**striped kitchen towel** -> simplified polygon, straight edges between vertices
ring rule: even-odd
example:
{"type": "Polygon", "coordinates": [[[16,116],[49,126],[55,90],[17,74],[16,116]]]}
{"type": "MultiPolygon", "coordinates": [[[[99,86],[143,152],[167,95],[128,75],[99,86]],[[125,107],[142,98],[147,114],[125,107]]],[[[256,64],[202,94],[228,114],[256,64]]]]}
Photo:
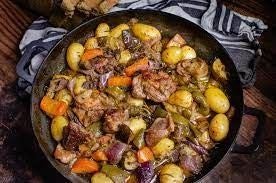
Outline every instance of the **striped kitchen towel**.
{"type": "MultiPolygon", "coordinates": [[[[260,19],[244,16],[225,7],[224,5],[218,4],[216,0],[121,0],[118,5],[111,9],[111,12],[129,9],[148,9],[159,10],[177,15],[187,19],[202,27],[214,36],[226,49],[232,58],[239,73],[241,81],[244,86],[249,86],[254,84],[255,78],[255,67],[261,55],[261,51],[257,39],[267,27],[260,19]]],[[[17,73],[19,76],[18,85],[20,90],[19,94],[30,93],[33,80],[36,73],[41,63],[49,51],[67,32],[65,29],[52,27],[43,17],[40,17],[29,27],[22,39],[19,46],[22,56],[17,66],[17,73]]]]}

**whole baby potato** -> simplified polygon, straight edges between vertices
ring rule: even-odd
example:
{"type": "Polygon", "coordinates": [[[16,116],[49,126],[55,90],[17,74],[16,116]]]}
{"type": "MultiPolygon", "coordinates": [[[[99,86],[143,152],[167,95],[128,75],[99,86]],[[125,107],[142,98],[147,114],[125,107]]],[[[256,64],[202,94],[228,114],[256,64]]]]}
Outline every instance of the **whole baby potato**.
{"type": "Polygon", "coordinates": [[[68,121],[65,117],[61,116],[55,116],[57,117],[53,118],[51,125],[51,133],[53,138],[57,141],[58,141],[62,140],[63,136],[63,128],[68,125],[68,121]]]}
{"type": "Polygon", "coordinates": [[[160,183],[182,183],[183,181],[183,173],[182,169],[178,166],[174,164],[165,164],[167,165],[163,166],[160,172],[160,183]]]}
{"type": "Polygon", "coordinates": [[[192,104],[193,100],[192,94],[189,92],[185,90],[178,90],[169,97],[168,102],[171,104],[180,106],[185,108],[189,108],[192,104]]]}
{"type": "Polygon", "coordinates": [[[218,113],[223,113],[227,112],[230,106],[229,100],[228,99],[224,93],[223,91],[218,88],[214,87],[210,87],[205,91],[205,95],[207,103],[208,103],[210,108],[214,111],[218,113]]]}
{"type": "Polygon", "coordinates": [[[67,105],[71,105],[70,104],[72,101],[72,97],[68,89],[63,89],[59,91],[55,94],[55,98],[56,100],[65,102],[67,105]]]}
{"type": "Polygon", "coordinates": [[[111,30],[109,35],[113,37],[116,37],[117,38],[121,36],[122,35],[122,31],[130,29],[128,28],[130,27],[126,24],[119,24],[119,25],[115,27],[111,30]]]}
{"type": "Polygon", "coordinates": [[[74,94],[78,95],[85,91],[87,89],[83,88],[83,84],[87,81],[85,76],[81,75],[76,77],[76,81],[73,89],[74,93],[74,94]]]}
{"type": "Polygon", "coordinates": [[[159,30],[152,26],[140,23],[137,23],[132,26],[132,30],[135,36],[137,37],[143,41],[156,40],[160,40],[161,38],[161,32],[160,34],[159,30]]]}
{"type": "Polygon", "coordinates": [[[94,37],[90,37],[92,38],[88,38],[85,43],[84,46],[85,49],[91,49],[98,48],[98,42],[96,38],[94,37]]]}
{"type": "Polygon", "coordinates": [[[68,48],[67,50],[66,57],[67,62],[69,66],[73,71],[77,71],[79,69],[79,65],[80,59],[84,52],[84,47],[79,43],[71,43],[68,48]]]}
{"type": "Polygon", "coordinates": [[[220,141],[224,139],[227,135],[229,130],[229,121],[225,114],[217,114],[211,121],[209,127],[209,133],[211,138],[215,141],[220,141]]]}
{"type": "Polygon", "coordinates": [[[180,61],[181,61],[183,56],[182,56],[183,54],[182,49],[180,47],[172,46],[166,49],[162,52],[162,60],[168,64],[176,64],[180,61]]]}
{"type": "Polygon", "coordinates": [[[105,23],[102,23],[98,25],[95,32],[96,37],[104,37],[109,36],[110,30],[110,29],[109,25],[105,23]]]}
{"type": "Polygon", "coordinates": [[[196,58],[196,54],[195,50],[191,47],[186,45],[187,46],[183,46],[182,49],[182,58],[183,60],[187,59],[191,59],[196,58]]]}
{"type": "Polygon", "coordinates": [[[164,138],[160,140],[156,145],[152,147],[152,151],[155,157],[160,158],[164,157],[169,154],[171,150],[173,150],[175,145],[173,141],[171,139],[167,138],[164,138]]]}

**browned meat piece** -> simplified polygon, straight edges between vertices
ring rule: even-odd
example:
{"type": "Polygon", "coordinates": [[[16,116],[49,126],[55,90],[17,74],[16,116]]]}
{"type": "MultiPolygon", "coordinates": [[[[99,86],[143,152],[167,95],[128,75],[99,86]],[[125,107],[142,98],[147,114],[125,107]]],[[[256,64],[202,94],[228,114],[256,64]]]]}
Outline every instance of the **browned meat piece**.
{"type": "Polygon", "coordinates": [[[189,72],[189,67],[191,64],[191,60],[187,60],[183,61],[177,64],[176,70],[177,72],[181,77],[180,76],[181,82],[185,83],[189,83],[191,80],[191,76],[189,72]]]}
{"type": "Polygon", "coordinates": [[[113,57],[109,58],[101,57],[96,57],[92,62],[94,63],[92,64],[95,69],[95,71],[96,71],[101,74],[106,73],[113,70],[115,65],[117,64],[115,63],[117,63],[115,58],[113,57]]]}
{"type": "Polygon", "coordinates": [[[103,13],[107,13],[111,8],[117,4],[119,0],[104,0],[99,6],[99,8],[102,14],[103,13]]]}
{"type": "Polygon", "coordinates": [[[203,165],[202,158],[198,155],[182,155],[180,158],[180,163],[181,169],[182,167],[184,171],[187,170],[185,171],[191,172],[195,174],[199,173],[203,165]]]}
{"type": "Polygon", "coordinates": [[[47,89],[47,93],[46,95],[50,97],[54,97],[55,92],[59,91],[60,90],[65,89],[67,86],[68,80],[64,78],[61,77],[61,78],[52,79],[50,82],[49,88],[47,89]]]}
{"type": "Polygon", "coordinates": [[[157,40],[152,40],[149,42],[144,42],[144,52],[146,56],[150,59],[154,60],[155,61],[161,62],[161,54],[162,44],[159,38],[155,39],[157,40]]]}
{"type": "Polygon", "coordinates": [[[79,120],[82,124],[85,128],[86,127],[95,122],[100,120],[104,113],[104,110],[93,110],[87,111],[83,109],[77,108],[76,107],[72,109],[73,111],[77,116],[79,120]]]}
{"type": "Polygon", "coordinates": [[[76,156],[76,154],[70,151],[65,150],[61,145],[62,144],[58,144],[54,152],[54,157],[57,159],[61,162],[65,164],[67,164],[71,162],[76,156]]]}
{"type": "Polygon", "coordinates": [[[80,0],[62,0],[61,7],[65,12],[65,14],[71,17],[72,16],[73,16],[76,5],[78,4],[80,0]]]}
{"type": "Polygon", "coordinates": [[[194,76],[196,79],[204,77],[208,75],[208,66],[206,62],[200,58],[195,58],[197,59],[192,59],[192,62],[189,68],[189,70],[192,76],[194,76]]]}
{"type": "Polygon", "coordinates": [[[76,105],[79,108],[81,108],[88,111],[91,110],[104,110],[108,109],[113,108],[115,104],[113,99],[109,97],[105,94],[96,90],[88,90],[75,97],[76,105]]]}
{"type": "Polygon", "coordinates": [[[143,86],[143,77],[141,74],[133,78],[132,85],[132,95],[137,98],[146,98],[146,94],[144,93],[143,86]]]}
{"type": "Polygon", "coordinates": [[[208,67],[207,63],[203,60],[199,58],[194,58],[196,59],[189,60],[185,60],[177,64],[177,66],[176,70],[178,74],[182,76],[182,80],[186,82],[187,83],[191,81],[191,78],[192,76],[197,79],[204,77],[208,75],[208,67]]]}
{"type": "Polygon", "coordinates": [[[133,36],[130,32],[131,31],[125,30],[122,33],[122,35],[123,41],[127,49],[134,51],[138,49],[140,46],[141,48],[141,44],[140,40],[133,36]]]}
{"type": "Polygon", "coordinates": [[[103,124],[103,130],[107,133],[114,133],[118,131],[119,129],[119,125],[124,124],[128,124],[129,114],[128,110],[125,110],[119,109],[117,110],[111,110],[106,113],[104,119],[105,117],[105,120],[103,124]]]}
{"type": "Polygon", "coordinates": [[[170,133],[174,131],[174,123],[170,115],[169,115],[165,118],[157,118],[151,126],[147,131],[146,133],[145,140],[148,146],[153,146],[157,144],[162,138],[168,137],[170,133]]]}
{"type": "Polygon", "coordinates": [[[80,125],[73,122],[69,122],[68,126],[64,128],[63,141],[64,148],[71,151],[72,150],[77,150],[80,144],[83,144],[89,142],[93,139],[93,136],[80,125]]]}
{"type": "Polygon", "coordinates": [[[115,58],[113,57],[108,57],[110,58],[104,57],[97,57],[82,63],[82,67],[89,70],[93,69],[95,71],[100,74],[103,74],[114,70],[114,66],[115,67],[117,63],[115,58]]]}
{"type": "Polygon", "coordinates": [[[156,102],[162,102],[166,101],[173,92],[175,92],[176,88],[176,84],[168,74],[162,71],[158,71],[160,72],[146,72],[141,75],[136,76],[133,80],[132,85],[132,93],[134,97],[141,98],[146,98],[152,100],[156,102]]]}

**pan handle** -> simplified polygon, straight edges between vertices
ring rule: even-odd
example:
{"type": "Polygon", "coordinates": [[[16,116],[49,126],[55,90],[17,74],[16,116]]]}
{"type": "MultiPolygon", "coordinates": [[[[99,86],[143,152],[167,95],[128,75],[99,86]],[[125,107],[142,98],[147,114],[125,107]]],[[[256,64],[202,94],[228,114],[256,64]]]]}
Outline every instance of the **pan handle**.
{"type": "Polygon", "coordinates": [[[244,106],[244,114],[249,115],[255,116],[258,120],[258,123],[255,134],[253,138],[252,144],[248,146],[244,146],[237,144],[234,145],[231,151],[231,152],[236,153],[245,154],[249,154],[253,153],[257,151],[262,141],[262,135],[264,131],[265,123],[265,113],[262,111],[255,108],[247,107],[249,106],[244,106]]]}

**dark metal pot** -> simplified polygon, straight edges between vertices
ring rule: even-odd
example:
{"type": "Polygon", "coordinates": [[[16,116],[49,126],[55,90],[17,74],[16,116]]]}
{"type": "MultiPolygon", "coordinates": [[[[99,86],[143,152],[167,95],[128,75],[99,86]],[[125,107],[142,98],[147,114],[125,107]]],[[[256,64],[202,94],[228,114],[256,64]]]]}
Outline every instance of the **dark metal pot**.
{"type": "Polygon", "coordinates": [[[199,56],[208,61],[213,60],[216,56],[222,60],[231,76],[227,85],[230,98],[230,102],[235,108],[235,114],[232,120],[229,133],[226,139],[221,143],[211,152],[210,161],[207,162],[200,173],[192,178],[192,181],[198,181],[202,179],[230,152],[247,153],[253,152],[257,149],[260,142],[260,134],[263,127],[264,115],[261,111],[243,106],[243,93],[242,88],[237,71],[233,62],[221,44],[212,36],[204,30],[190,21],[174,15],[158,11],[148,10],[129,10],[127,11],[116,12],[93,19],[79,26],[65,36],[51,51],[42,64],[36,76],[33,87],[31,106],[31,117],[34,132],[41,148],[52,165],[64,176],[72,182],[86,182],[90,179],[76,175],[70,173],[70,169],[65,165],[55,160],[53,156],[53,152],[56,146],[56,142],[51,138],[50,129],[50,120],[46,116],[39,108],[39,103],[45,93],[45,88],[54,74],[59,72],[66,67],[65,53],[67,48],[71,42],[83,42],[87,36],[91,35],[99,23],[105,22],[112,26],[127,22],[131,18],[137,17],[141,22],[153,25],[162,31],[162,35],[167,35],[172,37],[175,33],[184,33],[186,40],[196,51],[199,56]],[[253,144],[248,147],[239,146],[235,144],[235,140],[240,128],[243,114],[248,114],[256,116],[259,120],[259,122],[255,136],[253,140],[253,144]]]}

